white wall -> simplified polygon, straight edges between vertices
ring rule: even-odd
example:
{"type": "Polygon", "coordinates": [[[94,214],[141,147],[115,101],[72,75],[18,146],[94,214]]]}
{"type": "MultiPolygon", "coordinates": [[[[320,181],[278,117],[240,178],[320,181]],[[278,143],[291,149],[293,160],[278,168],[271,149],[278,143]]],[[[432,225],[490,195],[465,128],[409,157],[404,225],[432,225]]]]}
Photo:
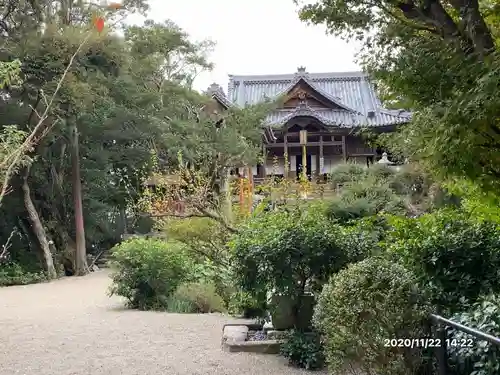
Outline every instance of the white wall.
{"type": "Polygon", "coordinates": [[[332,172],[336,164],[342,163],[343,159],[342,155],[329,155],[324,157],[324,169],[323,173],[327,173],[328,174],[332,172]]]}
{"type": "Polygon", "coordinates": [[[297,156],[295,155],[289,155],[290,169],[290,171],[296,171],[296,160],[297,156]]]}
{"type": "Polygon", "coordinates": [[[281,174],[283,175],[284,173],[284,159],[278,159],[278,162],[276,166],[274,166],[272,161],[267,161],[266,166],[266,175],[281,174]]]}

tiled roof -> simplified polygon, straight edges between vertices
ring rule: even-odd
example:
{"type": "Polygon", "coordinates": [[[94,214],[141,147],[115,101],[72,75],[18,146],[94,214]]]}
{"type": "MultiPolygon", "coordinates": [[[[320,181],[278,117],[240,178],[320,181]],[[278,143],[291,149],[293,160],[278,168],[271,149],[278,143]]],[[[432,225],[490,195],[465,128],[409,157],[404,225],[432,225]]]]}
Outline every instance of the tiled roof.
{"type": "Polygon", "coordinates": [[[208,88],[206,92],[208,96],[209,95],[213,98],[215,98],[220,103],[227,108],[228,108],[233,104],[226,96],[221,86],[215,83],[212,83],[208,88]]]}
{"type": "Polygon", "coordinates": [[[266,123],[274,127],[281,126],[294,117],[305,116],[313,117],[317,119],[322,123],[326,125],[350,128],[355,127],[369,127],[400,124],[408,122],[410,116],[407,112],[401,113],[399,111],[391,112],[386,110],[382,110],[371,117],[358,113],[354,113],[343,110],[321,109],[315,109],[308,107],[298,107],[294,109],[290,109],[273,111],[266,119],[266,123]]]}
{"type": "Polygon", "coordinates": [[[388,110],[383,108],[367,75],[361,72],[331,73],[307,73],[304,68],[299,68],[296,74],[273,75],[243,76],[230,75],[227,98],[232,102],[240,106],[252,104],[275,98],[285,93],[302,79],[322,95],[344,109],[313,109],[309,107],[299,107],[293,110],[277,110],[269,115],[266,122],[270,125],[281,125],[290,119],[297,116],[311,116],[316,118],[326,125],[332,125],[344,127],[367,126],[373,127],[398,124],[408,122],[411,116],[410,112],[388,110]]]}

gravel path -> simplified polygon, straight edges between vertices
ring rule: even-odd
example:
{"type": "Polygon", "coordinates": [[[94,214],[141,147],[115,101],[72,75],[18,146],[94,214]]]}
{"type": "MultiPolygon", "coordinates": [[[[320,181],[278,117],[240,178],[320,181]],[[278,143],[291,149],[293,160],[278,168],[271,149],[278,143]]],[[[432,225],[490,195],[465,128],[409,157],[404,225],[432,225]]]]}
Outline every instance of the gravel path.
{"type": "Polygon", "coordinates": [[[191,315],[133,311],[124,309],[120,298],[108,298],[105,293],[110,281],[105,270],[80,278],[68,278],[44,284],[16,287],[0,288],[0,375],[158,375],[298,375],[307,373],[287,366],[277,356],[240,353],[225,353],[220,349],[221,331],[222,325],[233,319],[217,315],[191,315]]]}

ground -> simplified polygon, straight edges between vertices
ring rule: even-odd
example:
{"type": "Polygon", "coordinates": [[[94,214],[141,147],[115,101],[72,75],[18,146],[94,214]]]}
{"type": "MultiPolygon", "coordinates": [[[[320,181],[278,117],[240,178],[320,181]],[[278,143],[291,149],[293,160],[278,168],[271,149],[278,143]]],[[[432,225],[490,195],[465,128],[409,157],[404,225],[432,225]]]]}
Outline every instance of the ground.
{"type": "Polygon", "coordinates": [[[0,288],[0,375],[161,375],[297,375],[305,372],[286,366],[277,356],[240,353],[225,353],[220,348],[221,332],[223,324],[235,321],[228,317],[210,314],[198,315],[135,311],[123,308],[123,301],[118,298],[110,298],[105,294],[110,282],[107,272],[100,271],[84,277],[72,277],[43,284],[0,288]]]}

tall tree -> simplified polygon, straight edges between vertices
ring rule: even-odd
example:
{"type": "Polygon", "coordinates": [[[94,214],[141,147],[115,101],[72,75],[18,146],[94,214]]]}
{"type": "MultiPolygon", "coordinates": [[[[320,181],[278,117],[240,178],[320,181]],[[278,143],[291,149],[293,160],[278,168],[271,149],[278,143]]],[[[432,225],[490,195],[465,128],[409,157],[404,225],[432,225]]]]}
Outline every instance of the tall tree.
{"type": "MultiPolygon", "coordinates": [[[[34,2],[0,2],[0,12],[3,16],[2,32],[5,37],[0,40],[0,60],[5,64],[18,59],[21,63],[22,86],[16,87],[3,87],[0,97],[0,126],[18,124],[14,131],[27,131],[32,129],[38,117],[48,107],[45,99],[54,94],[58,80],[78,47],[88,37],[83,47],[79,50],[47,116],[42,133],[44,137],[30,153],[31,167],[12,179],[11,192],[0,208],[2,217],[10,218],[0,224],[0,241],[5,242],[14,228],[20,229],[21,240],[10,248],[15,261],[24,262],[28,251],[43,254],[44,238],[54,245],[56,265],[64,264],[68,271],[75,272],[75,259],[79,261],[76,272],[86,271],[84,253],[76,249],[76,223],[72,219],[77,208],[72,199],[72,171],[71,154],[74,149],[74,126],[78,126],[79,146],[79,159],[82,185],[82,203],[86,246],[111,246],[120,239],[122,223],[118,217],[134,215],[135,203],[142,194],[144,178],[152,172],[151,151],[155,148],[166,164],[175,161],[170,142],[175,138],[168,132],[184,129],[171,127],[172,122],[177,124],[195,122],[200,96],[189,88],[197,72],[212,67],[206,58],[211,42],[191,42],[189,36],[171,22],[156,24],[150,21],[143,26],[125,27],[114,15],[106,32],[87,35],[94,8],[82,1],[40,1],[34,2]],[[30,215],[33,207],[39,218],[38,240],[30,215]],[[125,38],[113,34],[113,23],[125,29],[125,38]],[[25,203],[26,196],[31,197],[33,205],[25,203]]],[[[132,0],[123,2],[128,7],[118,13],[143,9],[145,1],[132,0]]]]}

